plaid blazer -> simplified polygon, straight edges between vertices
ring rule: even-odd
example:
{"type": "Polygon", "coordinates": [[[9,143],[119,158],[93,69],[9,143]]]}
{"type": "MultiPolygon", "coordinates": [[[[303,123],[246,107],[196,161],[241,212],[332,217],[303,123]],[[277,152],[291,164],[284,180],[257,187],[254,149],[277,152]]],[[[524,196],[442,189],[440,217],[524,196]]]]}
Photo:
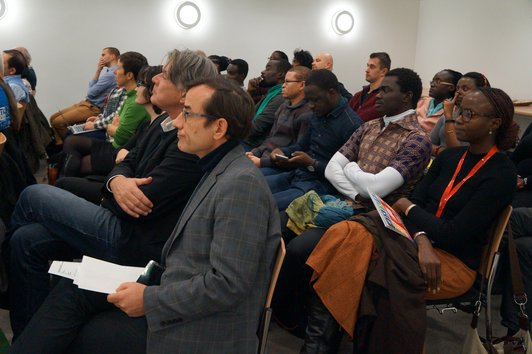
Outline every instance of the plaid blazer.
{"type": "Polygon", "coordinates": [[[200,183],[190,199],[175,228],[163,249],[162,260],[166,267],[159,286],[147,287],[144,294],[145,312],[149,328],[147,350],[151,354],[189,353],[214,354],[256,353],[258,342],[256,334],[268,287],[274,259],[280,240],[280,223],[276,205],[269,188],[260,172],[245,155],[241,146],[237,146],[223,157],[218,164],[200,183]]]}

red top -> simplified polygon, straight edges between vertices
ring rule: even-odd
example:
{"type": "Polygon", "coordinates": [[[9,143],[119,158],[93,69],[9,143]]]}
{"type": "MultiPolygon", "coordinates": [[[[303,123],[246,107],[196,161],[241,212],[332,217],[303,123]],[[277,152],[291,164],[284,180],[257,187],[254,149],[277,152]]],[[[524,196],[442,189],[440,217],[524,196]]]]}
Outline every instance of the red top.
{"type": "Polygon", "coordinates": [[[355,94],[349,101],[349,106],[359,115],[362,120],[366,122],[383,116],[382,114],[376,111],[375,107],[376,97],[379,90],[374,90],[368,94],[367,93],[369,90],[370,86],[368,85],[363,87],[363,89],[355,94]],[[361,105],[361,98],[367,94],[367,96],[364,102],[361,105]]]}

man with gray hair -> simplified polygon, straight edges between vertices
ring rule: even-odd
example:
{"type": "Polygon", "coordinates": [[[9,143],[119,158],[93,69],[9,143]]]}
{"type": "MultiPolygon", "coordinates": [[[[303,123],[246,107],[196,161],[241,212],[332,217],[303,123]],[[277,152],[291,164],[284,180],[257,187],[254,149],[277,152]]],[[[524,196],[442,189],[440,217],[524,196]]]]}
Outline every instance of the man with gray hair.
{"type": "Polygon", "coordinates": [[[268,288],[274,257],[280,242],[280,223],[274,200],[261,173],[245,155],[239,141],[249,130],[254,107],[250,96],[234,83],[221,77],[193,82],[187,89],[184,112],[173,122],[179,133],[178,145],[181,150],[197,156],[204,175],[162,251],[162,263],[164,267],[160,281],[124,283],[108,296],[78,289],[70,280],[60,281],[21,337],[12,347],[13,353],[34,353],[37,347],[41,354],[59,354],[64,352],[149,354],[166,353],[200,353],[219,354],[256,352],[258,345],[257,331],[268,288]]]}
{"type": "MultiPolygon", "coordinates": [[[[15,341],[47,295],[49,290],[48,261],[52,259],[66,259],[81,255],[85,255],[123,264],[144,266],[150,259],[158,260],[164,245],[202,174],[195,156],[178,150],[176,131],[172,129],[172,120],[179,116],[183,109],[185,86],[196,79],[209,78],[217,75],[214,65],[206,58],[187,50],[181,52],[176,50],[170,53],[162,73],[153,78],[154,85],[151,102],[167,112],[151,123],[141,142],[131,150],[122,163],[116,166],[109,175],[102,190],[103,198],[100,207],[64,190],[48,185],[35,185],[25,189],[15,207],[11,222],[14,232],[9,240],[10,258],[10,286],[11,310],[10,315],[15,341]]],[[[28,344],[23,340],[21,345],[28,344]]]]}

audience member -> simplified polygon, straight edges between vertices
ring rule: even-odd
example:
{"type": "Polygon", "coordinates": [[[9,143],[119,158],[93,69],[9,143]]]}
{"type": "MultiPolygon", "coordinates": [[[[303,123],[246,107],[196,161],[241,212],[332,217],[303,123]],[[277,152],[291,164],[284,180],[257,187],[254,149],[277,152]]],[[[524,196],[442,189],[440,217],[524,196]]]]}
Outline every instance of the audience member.
{"type": "Polygon", "coordinates": [[[257,330],[267,291],[273,262],[280,238],[279,222],[275,204],[262,175],[244,155],[239,139],[245,136],[253,111],[253,103],[250,97],[231,81],[219,78],[198,82],[187,89],[184,112],[173,123],[178,129],[180,149],[198,156],[200,165],[205,175],[162,251],[162,260],[165,267],[159,284],[124,283],[106,299],[117,308],[106,302],[105,295],[80,290],[69,280],[61,280],[12,349],[15,353],[34,353],[35,348],[42,348],[41,353],[57,354],[72,350],[90,352],[128,353],[251,353],[258,349],[257,330]]]}
{"type": "Polygon", "coordinates": [[[54,113],[50,118],[50,122],[54,131],[57,146],[62,144],[69,125],[85,122],[89,117],[98,115],[103,108],[105,99],[109,93],[116,85],[115,71],[117,68],[118,59],[120,52],[115,47],[107,47],[102,50],[101,55],[99,59],[96,71],[92,79],[89,83],[89,88],[85,99],[71,106],[54,113]]]}
{"type": "MultiPolygon", "coordinates": [[[[81,135],[69,137],[66,140],[62,150],[66,153],[65,162],[62,171],[62,176],[71,177],[90,175],[107,175],[114,167],[117,154],[126,143],[140,130],[147,128],[150,123],[161,113],[159,109],[154,110],[150,100],[151,92],[153,88],[152,78],[157,75],[162,71],[162,67],[154,67],[144,66],[139,69],[130,64],[130,70],[136,72],[134,81],[135,89],[131,90],[133,83],[126,83],[123,85],[126,92],[126,97],[123,109],[118,110],[119,122],[119,127],[116,131],[132,120],[138,120],[135,132],[129,136],[125,143],[120,145],[99,140],[95,140],[81,135]],[[128,97],[134,97],[134,101],[129,100],[128,97]],[[136,93],[132,96],[131,94],[132,90],[136,93]],[[143,111],[139,109],[143,107],[143,111]]],[[[119,58],[119,67],[117,71],[121,70],[122,60],[119,58]]],[[[144,61],[140,61],[135,65],[142,65],[144,61]]],[[[120,81],[120,75],[116,77],[120,81]]]]}
{"type": "MultiPolygon", "coordinates": [[[[418,75],[413,70],[400,68],[388,72],[383,80],[376,101],[376,108],[384,117],[363,124],[332,157],[325,170],[325,177],[341,194],[352,201],[351,205],[358,213],[375,209],[367,192],[368,188],[391,205],[401,197],[409,196],[415,185],[421,178],[430,158],[431,148],[429,137],[419,125],[414,108],[421,95],[422,84],[418,75]]],[[[297,237],[291,230],[283,229],[283,238],[288,241],[287,253],[278,282],[274,304],[275,315],[288,328],[298,326],[311,275],[310,269],[305,264],[308,257],[327,229],[320,227],[306,230],[297,237]]],[[[284,214],[280,221],[287,220],[284,214]]]]}
{"type": "Polygon", "coordinates": [[[30,94],[28,89],[21,78],[22,73],[27,67],[26,61],[22,53],[14,49],[12,50],[7,50],[3,51],[3,65],[4,69],[3,74],[4,81],[9,85],[15,97],[16,101],[24,105],[30,102],[30,94]]]}
{"type": "MultiPolygon", "coordinates": [[[[195,156],[180,151],[176,146],[176,132],[166,130],[167,122],[162,125],[164,116],[156,120],[137,147],[131,151],[122,163],[116,166],[106,179],[101,206],[97,206],[66,191],[47,185],[36,185],[25,189],[16,205],[11,222],[14,231],[9,241],[10,255],[10,288],[11,308],[10,315],[14,336],[17,337],[48,294],[49,282],[47,271],[50,259],[66,259],[76,256],[85,255],[123,264],[143,266],[151,259],[158,261],[162,247],[175,225],[185,205],[202,175],[195,156]]],[[[167,111],[173,119],[183,110],[184,86],[192,81],[217,75],[214,65],[206,58],[187,51],[180,52],[176,50],[171,52],[162,73],[154,78],[153,102],[167,111]]]]}
{"type": "Polygon", "coordinates": [[[244,81],[247,76],[249,68],[248,64],[245,60],[241,59],[232,59],[227,68],[227,72],[226,77],[229,79],[234,80],[242,89],[246,90],[244,86],[244,81]]]}
{"type": "Polygon", "coordinates": [[[25,79],[30,83],[31,89],[32,94],[34,94],[36,90],[37,78],[34,68],[31,65],[32,58],[28,50],[24,47],[17,47],[15,49],[22,53],[26,61],[27,65],[27,67],[21,74],[22,79],[25,79]]]}
{"type": "MultiPolygon", "coordinates": [[[[250,95],[255,103],[257,103],[263,99],[268,92],[269,86],[263,80],[261,76],[253,78],[248,81],[248,85],[247,90],[250,95]]],[[[268,61],[273,60],[282,60],[289,61],[288,56],[283,52],[278,50],[274,50],[268,58],[268,61]]]]}
{"type": "Polygon", "coordinates": [[[386,74],[390,69],[391,65],[391,60],[388,54],[384,52],[370,53],[370,55],[366,66],[365,79],[370,85],[363,86],[362,90],[354,94],[354,95],[349,101],[350,106],[360,117],[363,121],[367,121],[381,117],[381,113],[375,108],[375,103],[377,99],[377,94],[379,90],[381,82],[386,74]]]}
{"type": "Polygon", "coordinates": [[[456,136],[454,127],[461,101],[464,96],[480,87],[490,87],[489,81],[487,79],[484,75],[476,72],[468,72],[462,76],[456,85],[456,89],[454,97],[443,101],[444,114],[440,117],[430,134],[433,147],[433,155],[436,156],[447,147],[457,147],[467,143],[459,141],[456,136]]]}
{"type": "Polygon", "coordinates": [[[304,93],[305,83],[311,70],[302,66],[295,66],[286,73],[281,93],[285,101],[281,105],[275,114],[274,122],[268,138],[259,146],[246,153],[246,154],[261,171],[266,175],[278,173],[282,171],[270,160],[271,151],[278,147],[285,147],[294,144],[305,136],[308,129],[308,121],[312,114],[304,93]]]}
{"type": "MultiPolygon", "coordinates": [[[[312,65],[313,70],[321,69],[325,69],[333,72],[333,56],[329,53],[323,52],[319,52],[314,58],[312,65]]],[[[339,91],[341,95],[349,101],[352,97],[352,95],[345,87],[340,81],[339,84],[339,91]]]]}
{"type": "Polygon", "coordinates": [[[417,112],[419,123],[427,133],[431,132],[437,122],[444,112],[443,104],[445,100],[452,99],[455,95],[457,84],[462,75],[461,73],[448,69],[437,72],[430,82],[429,97],[423,97],[418,103],[417,108],[417,112]]]}
{"type": "Polygon", "coordinates": [[[303,66],[312,69],[312,64],[314,60],[310,52],[306,50],[301,49],[297,49],[295,50],[294,51],[294,56],[292,61],[292,65],[295,66],[303,66]]]}
{"type": "Polygon", "coordinates": [[[363,123],[356,113],[351,110],[347,104],[347,100],[340,95],[337,78],[331,71],[323,69],[312,71],[305,83],[305,97],[314,114],[309,121],[309,128],[306,135],[296,143],[287,147],[277,148],[271,152],[271,161],[282,168],[295,168],[294,170],[268,176],[266,178],[277,203],[279,210],[284,210],[295,199],[310,190],[314,190],[319,194],[330,194],[334,189],[326,180],[324,174],[325,168],[331,157],[347,140],[356,129],[363,123]],[[277,155],[285,156],[284,160],[277,155]]]}
{"type": "Polygon", "coordinates": [[[451,298],[465,293],[474,283],[488,229],[499,214],[511,201],[515,186],[516,171],[506,155],[500,151],[513,144],[517,136],[517,128],[513,120],[513,105],[511,99],[501,89],[481,88],[462,99],[462,112],[455,123],[458,139],[469,142],[469,147],[448,149],[438,156],[422,181],[416,187],[411,199],[401,198],[393,205],[396,211],[405,214],[403,219],[415,243],[386,229],[377,214],[368,214],[357,222],[349,221],[339,223],[330,228],[317,245],[306,263],[314,270],[312,281],[313,294],[304,347],[307,353],[334,352],[338,342],[338,321],[351,337],[357,337],[356,348],[365,347],[368,352],[382,353],[392,351],[389,346],[400,347],[409,353],[422,353],[424,340],[426,311],[424,299],[451,298]],[[339,275],[343,286],[339,290],[339,275]],[[367,305],[375,307],[369,313],[367,305]],[[383,340],[385,335],[394,340],[383,340]]]}
{"type": "Polygon", "coordinates": [[[264,86],[269,88],[263,99],[256,104],[256,109],[254,117],[252,119],[252,126],[248,136],[243,140],[244,146],[248,149],[259,146],[265,140],[269,133],[274,122],[275,113],[284,100],[281,94],[282,87],[286,73],[291,67],[290,62],[283,60],[269,60],[261,74],[262,81],[264,86]]]}

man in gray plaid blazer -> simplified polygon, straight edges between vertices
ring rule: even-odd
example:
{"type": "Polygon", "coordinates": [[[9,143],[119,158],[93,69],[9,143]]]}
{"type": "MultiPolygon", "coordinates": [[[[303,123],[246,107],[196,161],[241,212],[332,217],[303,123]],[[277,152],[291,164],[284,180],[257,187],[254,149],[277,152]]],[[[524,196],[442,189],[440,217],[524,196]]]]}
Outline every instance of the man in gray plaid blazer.
{"type": "MultiPolygon", "coordinates": [[[[162,252],[162,263],[165,268],[159,285],[148,286],[138,283],[124,283],[106,299],[121,310],[109,310],[96,294],[80,290],[65,282],[59,284],[33,319],[22,337],[26,348],[39,348],[40,353],[63,353],[70,344],[59,346],[57,338],[47,338],[46,332],[51,330],[72,343],[66,352],[115,353],[119,352],[161,354],[179,353],[220,354],[256,353],[258,344],[257,333],[261,311],[264,306],[275,254],[280,242],[280,223],[276,205],[262,174],[245,155],[239,141],[248,132],[253,111],[252,99],[232,81],[218,77],[197,83],[187,89],[183,113],[173,121],[178,131],[178,145],[181,151],[197,155],[204,175],[190,199],[162,252]],[[70,324],[66,326],[58,321],[57,317],[68,318],[70,324]],[[61,303],[64,298],[74,299],[66,306],[61,303]]],[[[19,345],[12,353],[30,353],[31,349],[23,351],[19,345]]]]}

